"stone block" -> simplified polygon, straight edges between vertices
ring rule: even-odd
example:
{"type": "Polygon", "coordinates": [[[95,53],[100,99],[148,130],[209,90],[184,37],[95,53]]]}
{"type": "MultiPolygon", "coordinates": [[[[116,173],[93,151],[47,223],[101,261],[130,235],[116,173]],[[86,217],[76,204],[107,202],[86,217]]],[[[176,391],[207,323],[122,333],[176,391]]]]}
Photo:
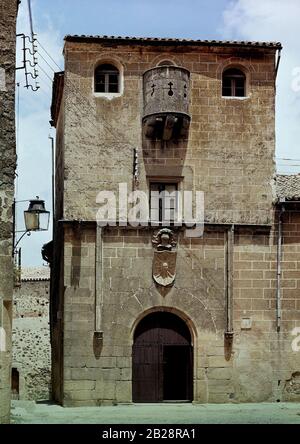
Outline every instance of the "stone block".
{"type": "Polygon", "coordinates": [[[115,399],[116,395],[116,383],[114,382],[109,382],[101,380],[97,380],[96,383],[95,392],[95,396],[100,400],[111,400],[115,399]]]}
{"type": "Polygon", "coordinates": [[[195,380],[194,383],[194,402],[207,403],[208,401],[208,386],[206,381],[199,380],[195,380]]]}
{"type": "Polygon", "coordinates": [[[125,368],[121,368],[121,377],[120,377],[123,382],[123,380],[126,381],[131,381],[132,377],[132,373],[131,368],[127,367],[125,368]]]}
{"type": "Polygon", "coordinates": [[[85,391],[94,390],[96,385],[96,383],[95,381],[87,380],[80,380],[76,381],[65,381],[64,384],[64,388],[66,392],[71,392],[80,390],[81,391],[85,391]]]}
{"type": "Polygon", "coordinates": [[[224,367],[231,367],[232,365],[232,360],[228,361],[224,358],[226,357],[218,356],[209,356],[208,359],[208,367],[215,367],[219,368],[224,367]]]}
{"type": "Polygon", "coordinates": [[[232,369],[227,367],[222,367],[224,368],[208,368],[207,371],[207,378],[210,380],[215,380],[213,379],[220,380],[230,380],[232,377],[232,369]]]}
{"type": "Polygon", "coordinates": [[[120,403],[124,402],[125,403],[131,402],[132,400],[132,395],[131,391],[132,389],[132,385],[131,381],[117,381],[116,384],[116,401],[120,403]]]}

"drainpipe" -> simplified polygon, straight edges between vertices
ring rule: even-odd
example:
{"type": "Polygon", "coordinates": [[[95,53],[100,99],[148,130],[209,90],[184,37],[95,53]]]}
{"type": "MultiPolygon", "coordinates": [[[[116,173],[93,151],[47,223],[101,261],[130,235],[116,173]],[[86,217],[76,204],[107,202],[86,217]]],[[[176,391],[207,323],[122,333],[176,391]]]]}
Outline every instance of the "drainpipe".
{"type": "Polygon", "coordinates": [[[54,240],[55,220],[55,169],[54,142],[54,138],[49,135],[48,137],[51,142],[51,151],[52,173],[51,171],[52,179],[51,177],[52,181],[52,240],[54,240]]]}
{"type": "Polygon", "coordinates": [[[283,222],[282,218],[284,211],[285,213],[285,208],[286,207],[282,206],[279,213],[278,220],[278,225],[277,248],[277,281],[276,304],[276,322],[277,332],[279,332],[281,327],[281,278],[282,270],[281,266],[282,256],[282,242],[283,222]]]}
{"type": "Polygon", "coordinates": [[[277,60],[275,68],[275,81],[277,78],[277,76],[280,62],[281,58],[281,51],[283,50],[279,49],[277,57],[277,60]]]}
{"type": "Polygon", "coordinates": [[[226,324],[225,339],[232,341],[233,337],[233,257],[234,235],[234,225],[230,225],[232,226],[227,230],[226,237],[226,324]]]}
{"type": "Polygon", "coordinates": [[[97,223],[96,230],[96,242],[95,273],[95,327],[94,336],[97,341],[103,341],[102,320],[102,307],[103,303],[102,298],[102,228],[97,223]]]}

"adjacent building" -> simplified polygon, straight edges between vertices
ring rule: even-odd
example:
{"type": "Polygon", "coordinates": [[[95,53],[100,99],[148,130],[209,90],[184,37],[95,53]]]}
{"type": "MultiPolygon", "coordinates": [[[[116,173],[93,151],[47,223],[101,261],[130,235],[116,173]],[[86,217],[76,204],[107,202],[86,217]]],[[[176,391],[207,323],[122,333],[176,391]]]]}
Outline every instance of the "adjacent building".
{"type": "MultiPolygon", "coordinates": [[[[196,402],[255,402],[299,399],[300,356],[295,347],[295,329],[300,323],[300,239],[299,194],[290,200],[283,185],[289,178],[276,178],[274,157],[275,151],[275,87],[280,43],[202,41],[173,39],[85,36],[66,36],[64,49],[65,71],[55,74],[53,86],[52,121],[56,129],[56,211],[50,316],[51,322],[53,398],[65,406],[109,404],[123,402],[191,401],[196,402]],[[103,226],[95,221],[105,200],[100,192],[114,192],[121,203],[125,203],[124,183],[128,192],[144,192],[149,200],[151,220],[157,222],[134,226],[126,220],[121,204],[115,225],[103,226]],[[204,195],[204,234],[200,237],[187,230],[187,220],[180,226],[174,224],[180,209],[180,197],[168,198],[173,191],[202,191],[204,195]],[[284,193],[278,199],[276,183],[284,193]],[[161,192],[159,200],[151,198],[161,192]],[[165,218],[169,208],[171,218],[165,218]]],[[[107,219],[117,217],[108,212],[107,219]]]]}
{"type": "Polygon", "coordinates": [[[0,7],[0,129],[0,277],[0,396],[0,423],[9,421],[11,389],[11,339],[12,317],[13,273],[12,246],[12,234],[13,230],[12,211],[16,162],[15,143],[15,58],[16,36],[16,20],[19,0],[2,0],[0,7]]]}
{"type": "Polygon", "coordinates": [[[12,352],[12,395],[14,399],[24,400],[43,401],[51,399],[51,359],[50,338],[49,315],[49,267],[41,268],[22,268],[20,285],[14,287],[13,309],[12,352]]]}

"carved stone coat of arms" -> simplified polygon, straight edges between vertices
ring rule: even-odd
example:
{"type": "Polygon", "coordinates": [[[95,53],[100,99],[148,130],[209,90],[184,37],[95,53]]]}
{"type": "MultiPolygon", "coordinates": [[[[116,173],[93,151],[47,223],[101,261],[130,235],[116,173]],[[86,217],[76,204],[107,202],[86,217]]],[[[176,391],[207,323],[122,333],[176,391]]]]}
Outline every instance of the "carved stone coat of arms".
{"type": "Polygon", "coordinates": [[[167,228],[163,228],[156,233],[153,237],[152,243],[156,247],[156,251],[154,252],[153,265],[153,278],[156,283],[161,286],[166,287],[170,286],[174,283],[176,274],[176,251],[171,251],[177,244],[173,231],[167,228]]]}

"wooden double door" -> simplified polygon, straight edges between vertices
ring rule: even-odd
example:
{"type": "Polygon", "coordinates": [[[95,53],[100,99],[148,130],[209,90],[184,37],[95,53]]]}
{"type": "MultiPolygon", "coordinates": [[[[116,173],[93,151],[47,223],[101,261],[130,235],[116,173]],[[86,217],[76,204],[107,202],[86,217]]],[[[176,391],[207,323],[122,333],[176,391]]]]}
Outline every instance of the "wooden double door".
{"type": "Polygon", "coordinates": [[[138,325],[135,332],[133,350],[133,364],[132,368],[133,378],[133,402],[191,401],[193,398],[193,352],[191,342],[191,336],[188,327],[182,319],[172,313],[166,312],[156,312],[148,315],[138,325]]]}

